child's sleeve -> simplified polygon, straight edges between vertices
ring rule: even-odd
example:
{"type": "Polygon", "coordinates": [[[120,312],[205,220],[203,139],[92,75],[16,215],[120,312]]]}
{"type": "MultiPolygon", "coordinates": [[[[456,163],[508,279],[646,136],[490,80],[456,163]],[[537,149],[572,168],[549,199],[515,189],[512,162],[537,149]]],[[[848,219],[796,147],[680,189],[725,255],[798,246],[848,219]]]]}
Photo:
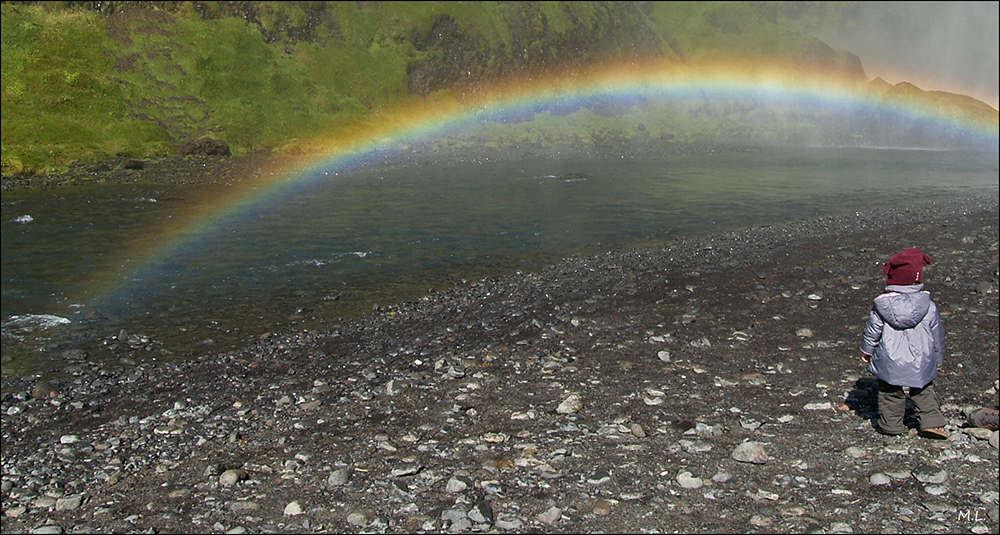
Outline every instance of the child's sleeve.
{"type": "Polygon", "coordinates": [[[930,327],[933,339],[933,348],[936,365],[939,366],[943,363],[945,354],[944,332],[942,323],[936,305],[932,303],[932,310],[929,312],[932,314],[930,327]]]}
{"type": "Polygon", "coordinates": [[[865,327],[864,332],[860,346],[860,350],[867,355],[873,355],[876,347],[881,338],[884,322],[873,306],[871,310],[865,327]]]}

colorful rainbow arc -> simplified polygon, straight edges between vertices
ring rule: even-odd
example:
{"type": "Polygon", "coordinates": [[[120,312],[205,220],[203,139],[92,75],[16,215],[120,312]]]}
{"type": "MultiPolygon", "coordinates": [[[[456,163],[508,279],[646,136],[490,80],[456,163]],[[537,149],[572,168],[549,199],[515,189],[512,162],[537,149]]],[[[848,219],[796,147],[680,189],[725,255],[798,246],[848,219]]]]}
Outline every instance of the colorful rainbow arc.
{"type": "Polygon", "coordinates": [[[867,90],[865,83],[806,73],[779,66],[735,66],[724,64],[698,69],[652,64],[611,66],[532,77],[520,77],[464,97],[423,100],[380,115],[365,124],[334,133],[314,145],[325,148],[315,156],[296,159],[264,169],[234,186],[221,187],[201,202],[189,206],[184,216],[172,218],[170,225],[148,232],[143,250],[136,250],[107,276],[84,289],[82,301],[93,301],[108,297],[142,273],[151,270],[183,246],[210,236],[213,230],[250,212],[267,201],[292,191],[299,191],[370,161],[392,147],[428,139],[516,113],[584,101],[677,98],[694,95],[742,96],[749,95],[839,109],[864,109],[889,106],[900,113],[935,118],[952,127],[962,128],[996,145],[999,124],[972,120],[906,97],[890,101],[867,90]]]}

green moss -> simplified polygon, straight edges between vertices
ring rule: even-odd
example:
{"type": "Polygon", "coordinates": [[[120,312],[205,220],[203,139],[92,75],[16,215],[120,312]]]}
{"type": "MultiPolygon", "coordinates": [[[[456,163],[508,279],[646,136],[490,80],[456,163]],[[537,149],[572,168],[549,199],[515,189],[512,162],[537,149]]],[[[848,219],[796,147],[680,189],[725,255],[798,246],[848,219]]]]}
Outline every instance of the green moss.
{"type": "MultiPolygon", "coordinates": [[[[540,31],[537,42],[521,43],[524,62],[559,57],[559,41],[580,28],[601,29],[617,6],[602,2],[380,2],[126,3],[110,15],[100,15],[70,3],[50,2],[36,4],[2,3],[2,168],[4,173],[46,172],[76,162],[119,156],[146,157],[172,154],[183,141],[208,135],[228,141],[235,154],[274,150],[293,152],[309,148],[312,141],[342,127],[367,124],[418,98],[410,95],[407,68],[435,55],[424,43],[437,23],[450,17],[469,40],[462,61],[482,61],[481,72],[508,72],[515,32],[523,39],[540,31]],[[250,23],[238,14],[239,8],[254,12],[250,23]]],[[[719,57],[826,60],[832,69],[852,69],[851,57],[836,53],[804,32],[807,28],[830,28],[841,12],[818,3],[643,2],[644,12],[618,13],[632,23],[644,24],[663,41],[664,56],[690,62],[719,57]]],[[[477,143],[587,141],[594,135],[625,139],[635,136],[683,141],[748,130],[737,122],[747,120],[764,135],[779,136],[779,128],[798,123],[758,110],[678,102],[609,117],[582,110],[565,116],[540,115],[532,121],[516,125],[497,125],[477,143]]],[[[423,99],[455,102],[449,90],[439,90],[423,99]]],[[[627,54],[630,45],[610,43],[612,54],[627,54]]]]}
{"type": "MultiPolygon", "coordinates": [[[[392,33],[381,30],[360,38],[369,43],[364,49],[336,41],[324,45],[305,42],[269,45],[255,27],[238,18],[206,19],[194,12],[157,17],[122,17],[116,30],[128,37],[111,41],[107,18],[81,9],[56,9],[48,4],[30,6],[3,4],[3,139],[4,172],[41,172],[83,159],[98,159],[117,155],[154,156],[171,153],[181,141],[209,134],[227,140],[236,154],[287,145],[289,138],[316,136],[333,126],[348,123],[374,111],[396,106],[409,95],[404,74],[409,53],[407,46],[383,37],[392,33]]],[[[301,24],[304,12],[276,5],[264,10],[264,25],[301,24]]],[[[434,10],[409,10],[430,25],[434,10]]],[[[371,30],[379,29],[377,14],[367,13],[371,30]]],[[[405,17],[399,19],[397,30],[406,26],[405,17]]],[[[205,5],[210,13],[219,6],[205,5]]]]}
{"type": "Polygon", "coordinates": [[[141,153],[146,143],[162,143],[169,138],[162,129],[131,117],[121,98],[121,86],[111,75],[112,59],[106,52],[111,46],[104,19],[96,14],[78,10],[55,10],[48,5],[16,6],[2,4],[2,97],[3,121],[2,144],[4,160],[20,164],[4,168],[4,172],[20,167],[20,172],[49,172],[62,169],[74,161],[110,157],[114,146],[129,146],[141,153]]]}

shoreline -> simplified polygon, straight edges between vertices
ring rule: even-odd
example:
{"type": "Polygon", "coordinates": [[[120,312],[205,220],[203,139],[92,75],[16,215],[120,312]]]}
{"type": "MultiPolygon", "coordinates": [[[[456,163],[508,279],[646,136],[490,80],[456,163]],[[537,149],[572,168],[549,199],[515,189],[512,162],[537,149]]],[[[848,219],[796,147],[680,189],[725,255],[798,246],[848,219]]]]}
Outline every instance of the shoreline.
{"type": "Polygon", "coordinates": [[[69,363],[64,381],[17,380],[19,391],[3,394],[3,533],[155,532],[635,532],[845,532],[860,531],[997,533],[997,435],[964,428],[964,410],[997,404],[998,350],[998,199],[981,196],[794,222],[672,241],[662,247],[569,258],[539,270],[489,278],[381,309],[334,332],[305,331],[264,337],[242,350],[182,363],[146,363],[114,369],[85,361],[69,363]],[[893,252],[917,245],[936,260],[927,270],[927,286],[943,314],[948,352],[936,383],[951,439],[936,442],[915,436],[885,437],[873,432],[874,385],[857,356],[864,315],[883,286],[881,265],[893,252]]]}
{"type": "MultiPolygon", "coordinates": [[[[0,190],[7,192],[41,190],[66,186],[83,186],[106,183],[125,183],[145,181],[171,183],[224,183],[238,181],[261,172],[271,163],[289,160],[315,160],[319,153],[288,154],[252,153],[235,156],[205,156],[197,155],[142,158],[118,158],[95,162],[80,162],[72,164],[66,172],[46,175],[3,175],[0,179],[0,190]]],[[[576,146],[554,144],[535,150],[525,150],[520,148],[464,147],[447,148],[418,146],[388,150],[374,155],[351,170],[382,167],[415,165],[428,160],[440,160],[461,164],[477,163],[483,161],[505,161],[514,162],[526,157],[576,158],[613,157],[625,159],[667,155],[677,156],[715,152],[743,152],[777,150],[782,147],[775,147],[727,144],[658,144],[653,146],[621,147],[576,146]]]]}

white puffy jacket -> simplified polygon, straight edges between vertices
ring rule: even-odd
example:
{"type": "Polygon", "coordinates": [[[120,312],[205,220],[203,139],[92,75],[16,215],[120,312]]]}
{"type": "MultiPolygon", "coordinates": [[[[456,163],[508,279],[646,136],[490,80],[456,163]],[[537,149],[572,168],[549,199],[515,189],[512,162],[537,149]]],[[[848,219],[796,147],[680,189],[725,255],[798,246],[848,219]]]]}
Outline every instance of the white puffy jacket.
{"type": "Polygon", "coordinates": [[[860,348],[862,352],[871,356],[868,368],[876,377],[893,385],[922,388],[936,379],[938,368],[944,361],[944,333],[937,307],[930,297],[930,293],[923,290],[924,284],[902,286],[887,286],[885,293],[876,298],[866,325],[860,348]]]}

